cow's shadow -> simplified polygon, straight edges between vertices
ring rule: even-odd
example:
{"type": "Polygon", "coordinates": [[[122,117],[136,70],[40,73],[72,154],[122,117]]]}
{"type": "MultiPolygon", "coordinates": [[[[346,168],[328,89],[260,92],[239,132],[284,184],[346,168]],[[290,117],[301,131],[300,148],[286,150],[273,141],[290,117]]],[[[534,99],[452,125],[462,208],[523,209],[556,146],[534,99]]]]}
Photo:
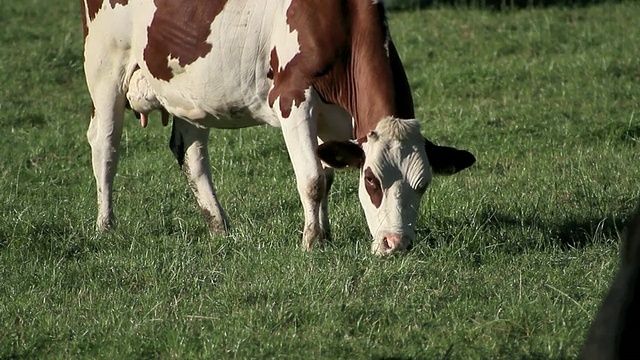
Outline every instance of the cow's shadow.
{"type": "MultiPolygon", "coordinates": [[[[548,221],[527,217],[520,217],[514,214],[493,209],[486,209],[481,211],[472,219],[438,220],[437,226],[446,229],[451,229],[469,227],[477,228],[480,233],[484,232],[494,234],[504,232],[515,233],[514,238],[508,241],[512,245],[517,245],[509,248],[509,252],[516,252],[527,249],[559,246],[564,249],[579,249],[604,239],[619,239],[624,236],[629,220],[633,214],[633,209],[629,210],[628,214],[615,217],[610,216],[604,217],[595,216],[587,219],[560,219],[556,221],[548,221]],[[527,238],[526,233],[530,230],[532,234],[532,238],[527,238]],[[525,236],[519,236],[518,233],[525,234],[525,236]]],[[[426,241],[429,247],[438,247],[439,240],[437,234],[432,233],[429,227],[418,230],[417,237],[426,241]]],[[[482,243],[482,247],[497,245],[489,243],[482,243]]],[[[490,240],[504,242],[503,239],[493,236],[495,240],[490,240]]],[[[492,236],[487,236],[489,240],[492,236]]]]}
{"type": "Polygon", "coordinates": [[[21,230],[15,231],[11,234],[5,233],[0,233],[0,249],[7,248],[14,246],[24,247],[26,251],[37,256],[44,254],[58,258],[71,259],[78,260],[92,253],[98,252],[105,244],[104,238],[106,235],[95,232],[91,226],[75,226],[63,222],[59,222],[43,220],[31,223],[27,228],[21,230]]]}
{"type": "Polygon", "coordinates": [[[592,219],[584,221],[569,220],[557,226],[554,230],[554,236],[552,238],[564,246],[574,248],[581,248],[588,244],[592,243],[598,235],[607,239],[616,238],[620,238],[626,231],[628,218],[605,218],[603,219],[592,219]]]}

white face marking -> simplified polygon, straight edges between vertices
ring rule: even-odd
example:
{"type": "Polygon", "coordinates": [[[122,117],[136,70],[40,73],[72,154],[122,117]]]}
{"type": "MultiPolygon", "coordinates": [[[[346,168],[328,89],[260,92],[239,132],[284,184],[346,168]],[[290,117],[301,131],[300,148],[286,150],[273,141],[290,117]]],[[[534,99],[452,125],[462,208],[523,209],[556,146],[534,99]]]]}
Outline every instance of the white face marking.
{"type": "Polygon", "coordinates": [[[421,199],[431,179],[431,171],[417,121],[388,118],[381,121],[362,146],[365,153],[365,159],[359,183],[359,196],[369,228],[373,237],[372,251],[377,254],[383,254],[406,248],[414,240],[416,223],[421,199]],[[393,238],[395,242],[391,244],[386,238],[393,238]]]}

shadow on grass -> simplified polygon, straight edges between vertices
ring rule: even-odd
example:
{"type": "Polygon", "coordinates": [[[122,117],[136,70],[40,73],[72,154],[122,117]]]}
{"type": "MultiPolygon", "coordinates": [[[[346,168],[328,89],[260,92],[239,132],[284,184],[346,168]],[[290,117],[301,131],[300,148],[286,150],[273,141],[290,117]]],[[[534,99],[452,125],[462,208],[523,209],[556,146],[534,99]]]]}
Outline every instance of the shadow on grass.
{"type": "MultiPolygon", "coordinates": [[[[34,359],[45,353],[48,353],[56,346],[55,335],[51,334],[41,335],[39,334],[32,337],[24,347],[14,346],[13,345],[9,353],[1,354],[0,358],[5,359],[34,359]]],[[[24,337],[29,335],[26,330],[20,330],[13,328],[7,335],[17,339],[21,339],[24,337]]]]}
{"type": "Polygon", "coordinates": [[[528,216],[518,217],[513,214],[493,210],[481,212],[476,220],[482,224],[488,231],[499,234],[515,233],[519,231],[525,234],[531,232],[530,240],[521,241],[522,237],[518,237],[517,243],[519,247],[543,247],[555,243],[560,245],[564,248],[582,248],[586,245],[607,239],[619,238],[626,228],[630,215],[624,218],[616,217],[596,217],[585,219],[560,219],[556,222],[545,221],[528,216]],[[541,237],[535,237],[535,233],[541,234],[543,241],[539,241],[541,237]]]}
{"type": "Polygon", "coordinates": [[[493,209],[484,209],[471,219],[434,218],[429,220],[433,225],[418,229],[416,233],[418,242],[436,248],[445,244],[453,236],[457,238],[456,242],[464,245],[468,252],[480,254],[487,249],[494,248],[509,254],[518,254],[533,249],[542,249],[558,246],[563,249],[581,249],[590,244],[607,242],[618,239],[625,233],[632,210],[625,216],[611,217],[597,216],[584,218],[576,217],[572,219],[543,220],[534,215],[525,216],[493,209]]]}
{"type": "Polygon", "coordinates": [[[9,225],[2,223],[0,223],[0,249],[7,248],[10,242],[10,239],[6,229],[9,225]]]}
{"type": "Polygon", "coordinates": [[[563,6],[569,7],[574,6],[587,6],[605,3],[610,3],[621,2],[616,0],[387,0],[387,6],[391,11],[398,10],[413,10],[421,8],[427,8],[441,6],[469,7],[492,10],[500,10],[519,9],[535,7],[540,7],[563,6]]]}
{"type": "Polygon", "coordinates": [[[636,145],[636,144],[640,144],[640,125],[633,125],[635,126],[630,126],[626,129],[623,132],[620,136],[621,141],[625,143],[636,145]]]}
{"type": "Polygon", "coordinates": [[[596,242],[598,237],[603,238],[615,238],[620,236],[626,228],[627,224],[627,219],[613,218],[605,218],[603,219],[592,219],[584,221],[570,220],[556,226],[554,237],[564,246],[575,248],[581,248],[590,243],[596,242]]]}
{"type": "Polygon", "coordinates": [[[46,254],[58,258],[64,258],[68,260],[77,260],[88,254],[97,252],[102,248],[101,243],[111,243],[102,237],[108,237],[108,235],[95,235],[92,231],[88,233],[84,231],[82,226],[75,227],[63,222],[57,222],[43,221],[43,222],[31,224],[26,228],[17,231],[14,235],[14,239],[10,239],[10,244],[23,242],[29,250],[42,254],[46,254]]]}
{"type": "Polygon", "coordinates": [[[40,113],[30,111],[16,117],[11,117],[7,119],[5,124],[11,127],[20,128],[40,128],[44,126],[46,122],[45,115],[40,113]]]}
{"type": "MultiPolygon", "coordinates": [[[[448,360],[452,358],[453,350],[454,350],[454,346],[452,343],[446,350],[444,353],[436,355],[434,358],[434,356],[430,357],[434,359],[448,360]]],[[[415,359],[414,357],[410,356],[374,356],[373,359],[380,360],[404,360],[415,359]]]]}

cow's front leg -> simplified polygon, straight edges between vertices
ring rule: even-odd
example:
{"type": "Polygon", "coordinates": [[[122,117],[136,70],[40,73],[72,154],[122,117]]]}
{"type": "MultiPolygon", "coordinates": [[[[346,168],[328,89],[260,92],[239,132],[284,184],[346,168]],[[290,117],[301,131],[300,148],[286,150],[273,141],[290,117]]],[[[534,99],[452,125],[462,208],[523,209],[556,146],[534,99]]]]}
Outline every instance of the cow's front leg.
{"type": "Polygon", "coordinates": [[[226,233],[229,229],[229,220],[216,195],[210,171],[210,166],[207,145],[208,145],[209,129],[205,129],[199,128],[182,119],[174,117],[172,133],[170,141],[170,147],[179,164],[186,175],[207,224],[210,230],[213,234],[220,233],[226,233]]]}
{"type": "MultiPolygon", "coordinates": [[[[316,154],[318,144],[317,137],[317,126],[313,112],[314,98],[310,91],[306,91],[306,99],[298,106],[293,105],[290,113],[287,117],[279,113],[284,138],[295,173],[297,186],[304,212],[304,224],[302,240],[302,249],[311,250],[318,242],[327,238],[329,231],[326,216],[326,191],[327,187],[324,170],[316,154]],[[325,208],[321,210],[323,203],[325,203],[325,208]],[[322,215],[325,221],[320,220],[322,215]]],[[[277,103],[275,109],[279,108],[277,103]]]]}

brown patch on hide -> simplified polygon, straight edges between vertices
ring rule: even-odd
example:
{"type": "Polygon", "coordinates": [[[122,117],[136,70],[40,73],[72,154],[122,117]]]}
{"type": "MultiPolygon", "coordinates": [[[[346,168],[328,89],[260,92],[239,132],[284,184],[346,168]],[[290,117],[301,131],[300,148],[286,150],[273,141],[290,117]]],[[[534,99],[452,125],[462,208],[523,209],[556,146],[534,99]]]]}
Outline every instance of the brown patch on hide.
{"type": "MultiPolygon", "coordinates": [[[[291,75],[291,71],[286,70],[293,61],[293,59],[281,72],[279,66],[279,59],[276,47],[271,50],[270,59],[270,66],[267,78],[274,80],[274,85],[268,95],[268,102],[270,107],[273,107],[276,100],[280,98],[279,106],[281,114],[284,118],[288,118],[294,105],[299,106],[306,99],[305,92],[310,86],[310,81],[302,80],[291,75]]],[[[294,59],[298,56],[296,55],[294,59]]]]}
{"type": "Polygon", "coordinates": [[[103,3],[103,0],[81,0],[82,7],[83,11],[83,18],[85,18],[85,14],[87,14],[89,18],[89,21],[93,21],[101,8],[103,3]],[[86,7],[85,9],[85,5],[86,3],[86,7]]]}
{"type": "Polygon", "coordinates": [[[280,112],[284,118],[289,118],[293,105],[299,106],[306,98],[304,93],[309,86],[305,88],[300,88],[290,87],[285,92],[284,88],[287,88],[287,76],[285,72],[287,70],[280,71],[279,59],[276,47],[274,47],[270,54],[270,67],[267,76],[270,79],[274,80],[274,86],[268,94],[268,102],[270,107],[273,107],[276,100],[280,97],[280,112]]]}
{"type": "Polygon", "coordinates": [[[227,0],[192,1],[186,2],[167,0],[153,0],[157,8],[152,21],[148,29],[148,41],[143,54],[144,59],[151,74],[158,79],[168,81],[175,75],[169,65],[169,58],[177,60],[180,67],[184,67],[207,55],[212,49],[212,45],[206,42],[211,32],[211,25],[215,18],[223,9],[227,0]]]}
{"type": "Polygon", "coordinates": [[[111,6],[112,9],[115,8],[116,5],[119,4],[123,6],[126,6],[128,4],[128,0],[109,0],[109,2],[111,6]]]}
{"type": "Polygon", "coordinates": [[[304,91],[312,85],[323,102],[338,105],[350,112],[354,119],[354,138],[361,138],[376,126],[381,119],[387,116],[414,118],[413,102],[408,82],[396,50],[388,35],[385,10],[383,4],[356,0],[293,0],[287,11],[287,23],[292,31],[297,31],[300,51],[282,69],[273,66],[277,61],[272,50],[270,70],[268,76],[274,80],[274,86],[269,94],[269,103],[273,104],[276,99],[280,98],[280,109],[283,114],[290,114],[291,108],[304,100],[304,91]]]}
{"type": "Polygon", "coordinates": [[[365,188],[370,198],[373,205],[377,208],[379,208],[381,204],[383,196],[383,191],[379,180],[374,174],[370,167],[365,169],[363,176],[364,176],[364,182],[365,188]]]}
{"type": "MultiPolygon", "coordinates": [[[[104,0],[81,0],[82,18],[84,39],[88,34],[88,22],[93,21],[99,11],[102,7],[104,0]],[[88,15],[88,20],[86,19],[88,15]]],[[[128,4],[128,0],[109,0],[109,5],[110,3],[112,10],[118,4],[125,6],[128,4]]]]}
{"type": "MultiPolygon", "coordinates": [[[[82,10],[82,23],[84,30],[84,36],[87,37],[87,16],[89,16],[89,21],[93,21],[98,13],[102,7],[102,4],[104,4],[104,0],[80,0],[80,7],[82,10]]],[[[116,5],[119,4],[123,6],[127,5],[129,2],[129,0],[109,0],[109,5],[110,3],[112,9],[115,9],[116,5]]]]}
{"type": "Polygon", "coordinates": [[[275,75],[279,70],[279,60],[277,52],[275,47],[271,50],[269,63],[270,65],[269,70],[267,74],[267,78],[273,80],[275,75]]]}
{"type": "Polygon", "coordinates": [[[83,38],[86,39],[88,32],[88,23],[94,19],[97,13],[102,6],[103,0],[81,0],[82,22],[83,34],[83,38]]]}
{"type": "Polygon", "coordinates": [[[289,116],[294,105],[299,106],[305,99],[305,91],[315,84],[316,80],[329,74],[341,56],[348,56],[347,49],[346,13],[344,2],[332,0],[293,0],[286,12],[287,22],[291,32],[297,31],[300,51],[281,69],[277,57],[277,48],[271,52],[271,65],[269,73],[274,81],[274,85],[269,94],[269,103],[271,107],[279,98],[280,111],[284,118],[289,116]]]}

